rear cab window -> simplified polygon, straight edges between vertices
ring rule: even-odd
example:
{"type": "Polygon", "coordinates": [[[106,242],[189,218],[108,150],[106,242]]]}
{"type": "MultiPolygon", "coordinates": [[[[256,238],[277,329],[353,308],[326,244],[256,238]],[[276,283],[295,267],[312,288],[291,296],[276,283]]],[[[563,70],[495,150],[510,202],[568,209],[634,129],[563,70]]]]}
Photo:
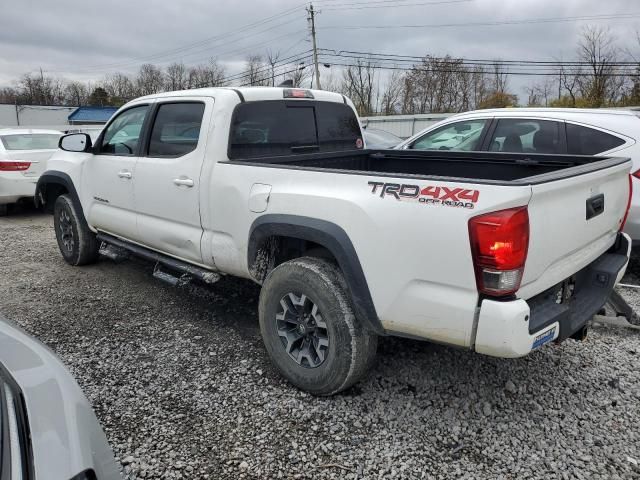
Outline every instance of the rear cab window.
{"type": "Polygon", "coordinates": [[[308,153],[350,151],[362,148],[363,144],[359,123],[354,111],[346,104],[332,102],[300,100],[289,101],[275,100],[240,103],[234,111],[230,132],[229,159],[248,159],[266,156],[276,156],[308,153]]]}
{"type": "Polygon", "coordinates": [[[567,122],[566,127],[568,153],[576,155],[598,155],[623,145],[626,141],[620,137],[595,129],[567,122]]]}

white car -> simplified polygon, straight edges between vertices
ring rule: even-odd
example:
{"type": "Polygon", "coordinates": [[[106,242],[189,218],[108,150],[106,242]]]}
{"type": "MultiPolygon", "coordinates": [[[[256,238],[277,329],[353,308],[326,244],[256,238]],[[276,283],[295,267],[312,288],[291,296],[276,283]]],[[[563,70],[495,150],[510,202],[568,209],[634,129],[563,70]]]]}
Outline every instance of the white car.
{"type": "Polygon", "coordinates": [[[630,248],[630,238],[621,232],[630,200],[630,159],[617,157],[547,156],[485,152],[365,150],[354,104],[341,95],[324,91],[258,87],[250,88],[213,88],[164,93],[132,100],[112,117],[94,145],[86,134],[65,135],[38,184],[36,200],[54,214],[55,232],[62,257],[73,266],[96,262],[100,253],[117,260],[133,254],[155,262],[154,276],[176,285],[193,279],[212,284],[225,274],[248,278],[261,285],[259,320],[265,347],[276,367],[293,384],[315,394],[328,395],[348,388],[366,372],[376,353],[377,335],[398,335],[446,343],[496,357],[520,357],[550,342],[584,338],[590,319],[598,312],[625,271],[630,248]]]}
{"type": "Polygon", "coordinates": [[[632,238],[634,245],[640,244],[640,142],[640,112],[618,109],[523,108],[508,108],[472,111],[456,115],[429,127],[398,145],[397,149],[471,151],[490,151],[499,152],[613,156],[628,157],[632,158],[633,194],[625,230],[632,238]]]}
{"type": "Polygon", "coordinates": [[[62,132],[54,130],[34,129],[0,129],[0,215],[6,214],[8,205],[27,198],[33,199],[37,182],[41,174],[46,168],[46,162],[58,148],[58,142],[62,132]]]}

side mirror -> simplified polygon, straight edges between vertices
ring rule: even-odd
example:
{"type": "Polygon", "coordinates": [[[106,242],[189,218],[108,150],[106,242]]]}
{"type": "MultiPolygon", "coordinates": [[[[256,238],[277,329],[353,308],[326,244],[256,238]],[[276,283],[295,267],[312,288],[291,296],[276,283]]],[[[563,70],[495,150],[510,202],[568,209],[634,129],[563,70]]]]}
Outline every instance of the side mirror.
{"type": "Polygon", "coordinates": [[[91,139],[89,135],[85,133],[75,133],[71,134],[65,135],[60,138],[58,146],[62,150],[70,152],[90,152],[92,148],[92,143],[91,139]]]}

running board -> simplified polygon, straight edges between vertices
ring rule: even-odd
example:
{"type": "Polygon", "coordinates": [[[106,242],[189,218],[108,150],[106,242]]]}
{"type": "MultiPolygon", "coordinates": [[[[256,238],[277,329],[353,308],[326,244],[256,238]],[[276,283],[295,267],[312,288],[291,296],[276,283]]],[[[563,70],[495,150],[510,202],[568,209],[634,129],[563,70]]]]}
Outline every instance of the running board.
{"type": "Polygon", "coordinates": [[[118,249],[123,249],[134,255],[156,263],[154,270],[154,276],[173,285],[177,285],[191,277],[195,278],[207,284],[212,284],[216,282],[221,278],[220,274],[205,269],[151,250],[128,242],[108,234],[102,233],[97,233],[97,240],[118,249]],[[176,276],[160,270],[161,266],[181,273],[183,275],[176,276]]]}

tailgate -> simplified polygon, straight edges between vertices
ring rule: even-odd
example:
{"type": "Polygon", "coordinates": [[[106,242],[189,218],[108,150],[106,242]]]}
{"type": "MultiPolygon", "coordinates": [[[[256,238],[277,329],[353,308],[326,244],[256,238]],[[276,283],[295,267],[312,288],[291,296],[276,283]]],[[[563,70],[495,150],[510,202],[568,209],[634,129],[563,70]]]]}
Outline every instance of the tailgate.
{"type": "Polygon", "coordinates": [[[532,185],[532,195],[528,207],[530,223],[530,235],[528,253],[521,286],[517,296],[527,299],[563,281],[595,260],[612,246],[626,211],[629,196],[631,160],[588,173],[532,185]]]}

